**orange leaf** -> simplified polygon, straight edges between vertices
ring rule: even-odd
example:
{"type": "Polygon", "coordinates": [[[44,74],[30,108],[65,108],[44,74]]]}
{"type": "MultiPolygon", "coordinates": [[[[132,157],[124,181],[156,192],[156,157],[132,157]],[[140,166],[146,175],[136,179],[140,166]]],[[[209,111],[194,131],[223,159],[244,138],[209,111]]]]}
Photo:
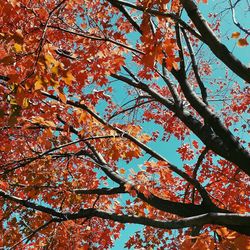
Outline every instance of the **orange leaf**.
{"type": "Polygon", "coordinates": [[[122,174],[125,174],[126,170],[125,172],[125,169],[122,168],[118,171],[122,174]]]}
{"type": "Polygon", "coordinates": [[[231,36],[231,38],[235,39],[239,38],[240,34],[239,32],[233,32],[231,36]]]}
{"type": "Polygon", "coordinates": [[[249,45],[246,38],[242,38],[238,40],[237,44],[239,47],[248,46],[249,45]]]}
{"type": "Polygon", "coordinates": [[[67,102],[67,98],[66,95],[61,92],[59,92],[58,95],[60,99],[63,103],[66,103],[67,102]]]}
{"type": "Polygon", "coordinates": [[[75,79],[71,72],[69,70],[66,74],[66,77],[63,77],[63,79],[67,85],[71,85],[72,81],[76,80],[75,79]]]}

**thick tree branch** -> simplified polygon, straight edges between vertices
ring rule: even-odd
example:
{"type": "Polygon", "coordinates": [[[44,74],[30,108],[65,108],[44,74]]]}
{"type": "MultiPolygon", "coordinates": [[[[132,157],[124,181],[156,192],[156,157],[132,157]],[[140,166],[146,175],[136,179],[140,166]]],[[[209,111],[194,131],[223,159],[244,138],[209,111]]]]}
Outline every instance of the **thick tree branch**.
{"type": "MultiPolygon", "coordinates": [[[[242,147],[240,143],[233,135],[227,127],[221,122],[219,117],[209,109],[205,103],[200,99],[192,89],[187,80],[186,76],[177,71],[172,70],[172,72],[178,81],[185,96],[191,105],[204,119],[205,124],[204,129],[209,130],[207,125],[210,125],[213,130],[219,138],[220,142],[220,146],[216,145],[215,141],[211,140],[205,140],[204,143],[215,152],[223,157],[228,160],[234,163],[246,173],[250,176],[250,155],[248,151],[242,147]]],[[[190,127],[191,131],[193,129],[190,127]]]]}
{"type": "Polygon", "coordinates": [[[120,4],[118,3],[114,0],[108,0],[108,2],[109,2],[115,7],[119,9],[124,15],[130,23],[131,23],[135,30],[137,30],[141,35],[142,33],[142,31],[140,27],[134,20],[128,12],[125,7],[124,7],[120,4]]]}
{"type": "Polygon", "coordinates": [[[27,200],[22,199],[15,196],[13,196],[9,194],[6,194],[8,193],[1,190],[0,191],[0,196],[11,201],[14,201],[15,203],[23,205],[25,207],[37,210],[51,215],[59,218],[63,218],[65,219],[62,213],[58,212],[55,210],[48,207],[42,206],[43,205],[38,205],[34,203],[27,200]]]}
{"type": "Polygon", "coordinates": [[[204,126],[201,122],[188,112],[183,109],[179,108],[172,104],[169,100],[158,93],[147,85],[141,82],[135,82],[129,78],[121,75],[115,74],[110,75],[115,78],[124,82],[129,85],[142,90],[151,95],[154,99],[162,104],[175,113],[178,118],[192,131],[203,141],[205,145],[216,153],[239,166],[243,171],[250,175],[250,154],[241,146],[239,142],[212,111],[210,111],[206,105],[196,94],[191,88],[185,76],[177,71],[172,70],[172,72],[180,84],[180,85],[185,96],[192,106],[204,119],[205,123],[204,126]],[[213,128],[214,132],[206,126],[206,123],[210,125],[213,128]]]}
{"type": "Polygon", "coordinates": [[[233,54],[229,51],[225,45],[221,43],[212,30],[211,30],[206,21],[199,11],[197,6],[193,0],[181,0],[181,2],[187,13],[197,29],[200,33],[202,37],[202,41],[204,41],[208,46],[217,58],[219,58],[226,65],[236,74],[247,82],[250,83],[250,68],[249,68],[242,64],[242,62],[233,56],[233,54]]]}
{"type": "Polygon", "coordinates": [[[57,212],[56,210],[21,199],[14,196],[9,195],[2,191],[0,191],[0,196],[7,199],[15,202],[24,206],[28,208],[34,209],[51,215],[55,217],[54,219],[59,222],[61,221],[81,219],[82,218],[87,218],[98,217],[103,219],[107,219],[122,223],[133,223],[150,226],[158,228],[169,229],[175,229],[195,226],[199,226],[207,224],[213,224],[217,225],[226,226],[230,228],[238,229],[242,233],[250,235],[249,225],[250,223],[250,215],[246,214],[220,213],[207,213],[175,221],[161,221],[144,217],[137,217],[129,215],[119,215],[112,213],[101,211],[93,208],[85,209],[80,209],[78,213],[67,213],[57,212]]]}

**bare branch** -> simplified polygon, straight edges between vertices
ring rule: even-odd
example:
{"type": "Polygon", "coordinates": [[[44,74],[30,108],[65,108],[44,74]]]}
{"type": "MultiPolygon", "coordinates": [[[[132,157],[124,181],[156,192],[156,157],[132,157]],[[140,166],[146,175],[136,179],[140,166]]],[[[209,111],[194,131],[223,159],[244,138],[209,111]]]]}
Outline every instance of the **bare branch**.
{"type": "Polygon", "coordinates": [[[236,4],[238,1],[235,1],[237,2],[233,5],[231,0],[229,0],[231,12],[232,14],[232,18],[235,25],[241,30],[249,36],[250,34],[250,29],[247,29],[242,26],[238,21],[236,18],[235,8],[236,4]]]}
{"type": "Polygon", "coordinates": [[[182,32],[184,36],[189,52],[191,58],[191,62],[194,73],[200,89],[203,101],[206,105],[208,105],[207,98],[207,92],[205,87],[200,77],[198,70],[198,68],[193,51],[192,45],[190,43],[186,33],[185,30],[182,29],[182,32]]]}

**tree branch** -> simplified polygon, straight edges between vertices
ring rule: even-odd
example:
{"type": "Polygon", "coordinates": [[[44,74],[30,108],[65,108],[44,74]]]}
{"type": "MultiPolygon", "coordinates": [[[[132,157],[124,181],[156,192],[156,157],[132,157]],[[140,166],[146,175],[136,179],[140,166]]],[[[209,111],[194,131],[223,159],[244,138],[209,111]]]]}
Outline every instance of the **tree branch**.
{"type": "Polygon", "coordinates": [[[183,0],[179,1],[181,2],[187,13],[197,29],[200,33],[202,37],[202,41],[204,41],[208,46],[217,58],[219,58],[226,65],[236,74],[247,82],[250,83],[250,68],[249,68],[242,64],[242,62],[233,56],[233,54],[229,51],[225,45],[221,43],[212,30],[211,30],[206,21],[199,11],[197,6],[193,0],[183,0]]]}
{"type": "Polygon", "coordinates": [[[191,59],[191,62],[194,73],[198,84],[201,91],[202,99],[205,104],[208,105],[207,98],[207,92],[205,87],[201,79],[198,71],[198,67],[196,62],[192,47],[190,43],[186,33],[184,29],[182,29],[182,32],[188,48],[191,59]]]}
{"type": "MultiPolygon", "coordinates": [[[[248,151],[241,146],[240,142],[236,139],[228,128],[221,122],[219,117],[209,109],[205,103],[200,99],[192,89],[186,78],[186,76],[182,74],[178,71],[172,70],[173,74],[178,81],[185,96],[191,105],[199,114],[204,120],[205,124],[204,129],[209,131],[209,127],[206,125],[210,125],[211,127],[218,137],[216,138],[217,144],[215,140],[211,140],[208,138],[204,138],[207,140],[204,140],[205,145],[212,149],[212,150],[226,159],[234,163],[246,173],[250,176],[250,168],[249,170],[250,162],[250,155],[248,151]]],[[[194,128],[188,127],[192,130],[194,128]]]]}
{"type": "Polygon", "coordinates": [[[108,0],[108,2],[109,2],[115,7],[119,9],[124,15],[127,19],[132,25],[135,29],[136,30],[141,34],[142,34],[142,31],[140,27],[133,19],[126,9],[126,8],[121,5],[122,4],[115,2],[117,1],[112,0],[108,0]]]}
{"type": "Polygon", "coordinates": [[[127,45],[114,40],[107,37],[100,37],[92,35],[88,35],[83,33],[76,32],[72,30],[65,29],[57,26],[51,25],[49,25],[48,28],[56,29],[61,31],[67,33],[78,36],[93,40],[97,41],[101,41],[108,42],[112,43],[118,46],[120,46],[131,51],[141,54],[143,54],[145,53],[137,49],[131,47],[127,45]]]}

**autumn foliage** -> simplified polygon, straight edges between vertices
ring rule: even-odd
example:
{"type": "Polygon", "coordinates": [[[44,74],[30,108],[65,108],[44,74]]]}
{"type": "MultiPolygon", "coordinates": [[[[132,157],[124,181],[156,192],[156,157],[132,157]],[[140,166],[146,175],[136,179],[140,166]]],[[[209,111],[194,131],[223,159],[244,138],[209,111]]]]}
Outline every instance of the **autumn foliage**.
{"type": "Polygon", "coordinates": [[[125,224],[129,222],[128,228],[135,224],[142,225],[140,231],[133,233],[122,248],[152,249],[250,249],[250,229],[249,200],[250,166],[249,139],[250,69],[243,62],[241,57],[232,53],[232,45],[247,55],[249,30],[237,20],[235,15],[239,2],[221,5],[229,16],[234,12],[230,32],[225,34],[223,18],[214,11],[213,1],[175,0],[143,0],[139,1],[101,0],[0,0],[0,158],[0,247],[7,249],[111,249],[117,239],[127,234],[125,224]]]}

